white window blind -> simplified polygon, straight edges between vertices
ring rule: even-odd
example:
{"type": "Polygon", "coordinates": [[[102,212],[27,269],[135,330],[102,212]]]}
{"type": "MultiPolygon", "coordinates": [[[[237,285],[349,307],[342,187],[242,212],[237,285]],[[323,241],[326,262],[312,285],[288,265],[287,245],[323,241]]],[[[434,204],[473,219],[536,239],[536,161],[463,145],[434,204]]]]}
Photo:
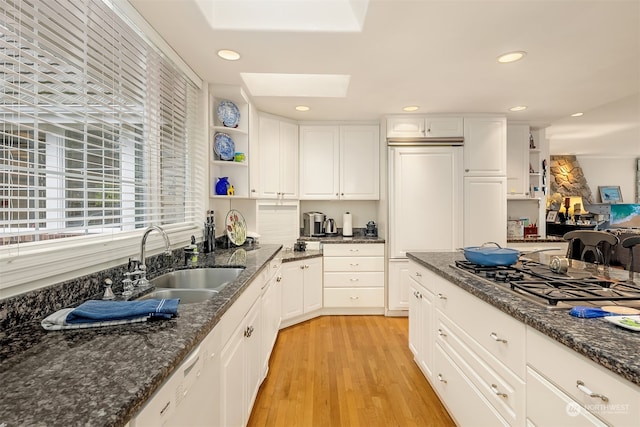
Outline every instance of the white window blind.
{"type": "Polygon", "coordinates": [[[84,235],[101,235],[133,230],[153,225],[195,223],[199,209],[198,190],[192,177],[197,139],[202,131],[198,125],[203,114],[198,87],[160,51],[127,24],[104,2],[97,0],[0,0],[0,241],[0,245],[12,245],[84,235]]]}

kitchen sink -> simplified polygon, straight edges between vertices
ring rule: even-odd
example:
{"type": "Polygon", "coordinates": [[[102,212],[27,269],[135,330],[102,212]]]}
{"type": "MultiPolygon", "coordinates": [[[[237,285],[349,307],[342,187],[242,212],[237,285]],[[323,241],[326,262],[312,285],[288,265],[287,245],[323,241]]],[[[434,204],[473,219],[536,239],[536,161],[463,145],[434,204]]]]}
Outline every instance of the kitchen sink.
{"type": "Polygon", "coordinates": [[[157,289],[136,299],[139,300],[137,301],[151,299],[173,299],[177,298],[180,299],[180,304],[186,304],[202,302],[212,298],[218,294],[218,291],[210,289],[157,289]]]}
{"type": "Polygon", "coordinates": [[[219,290],[238,277],[238,275],[245,269],[241,268],[222,268],[202,268],[179,270],[164,274],[155,278],[150,281],[156,288],[180,289],[193,290],[219,290]]]}

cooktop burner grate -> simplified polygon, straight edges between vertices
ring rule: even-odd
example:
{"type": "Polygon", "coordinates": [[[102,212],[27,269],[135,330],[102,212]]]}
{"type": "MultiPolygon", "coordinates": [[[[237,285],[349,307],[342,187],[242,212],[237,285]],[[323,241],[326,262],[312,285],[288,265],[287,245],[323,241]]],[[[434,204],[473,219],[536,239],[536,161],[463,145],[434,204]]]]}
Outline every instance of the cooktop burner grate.
{"type": "Polygon", "coordinates": [[[577,271],[571,275],[551,272],[548,266],[532,261],[519,262],[510,266],[482,266],[466,261],[455,261],[455,267],[484,280],[507,287],[521,295],[526,296],[547,306],[555,307],[561,302],[579,302],[604,305],[613,304],[626,301],[640,303],[640,285],[633,282],[625,282],[596,276],[586,271],[577,271]]]}

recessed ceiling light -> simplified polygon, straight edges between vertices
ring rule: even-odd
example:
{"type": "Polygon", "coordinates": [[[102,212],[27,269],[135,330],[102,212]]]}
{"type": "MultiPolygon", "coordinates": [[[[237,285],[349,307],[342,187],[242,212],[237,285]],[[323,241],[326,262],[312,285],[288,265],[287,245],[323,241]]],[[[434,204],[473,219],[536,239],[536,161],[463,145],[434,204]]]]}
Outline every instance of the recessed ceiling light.
{"type": "Polygon", "coordinates": [[[509,63],[517,61],[523,58],[526,54],[526,52],[522,51],[515,51],[513,52],[509,52],[499,56],[497,59],[499,63],[509,63]]]}
{"type": "Polygon", "coordinates": [[[515,106],[508,109],[511,111],[516,112],[525,110],[529,107],[525,106],[515,106]]]}
{"type": "Polygon", "coordinates": [[[406,106],[401,109],[406,112],[411,112],[416,111],[421,107],[417,106],[406,106]]]}
{"type": "Polygon", "coordinates": [[[310,107],[303,105],[299,105],[294,108],[298,111],[305,112],[310,110],[310,107]]]}
{"type": "Polygon", "coordinates": [[[233,61],[240,59],[240,55],[238,52],[231,50],[226,49],[222,49],[217,52],[217,55],[221,58],[226,60],[233,61]]]}
{"type": "Polygon", "coordinates": [[[579,117],[583,115],[583,113],[582,112],[578,112],[571,115],[573,117],[579,117]]]}

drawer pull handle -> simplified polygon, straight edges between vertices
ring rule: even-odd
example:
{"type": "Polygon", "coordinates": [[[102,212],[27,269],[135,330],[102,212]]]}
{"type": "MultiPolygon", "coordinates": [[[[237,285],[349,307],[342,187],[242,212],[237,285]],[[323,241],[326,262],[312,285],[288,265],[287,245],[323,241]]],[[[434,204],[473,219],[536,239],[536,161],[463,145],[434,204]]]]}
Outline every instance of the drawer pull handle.
{"type": "Polygon", "coordinates": [[[350,252],[359,252],[359,249],[350,249],[350,252]]]}
{"type": "Polygon", "coordinates": [[[283,277],[279,276],[276,278],[276,282],[279,282],[283,279],[281,278],[283,277]]]}
{"type": "Polygon", "coordinates": [[[415,275],[418,277],[422,277],[422,274],[420,272],[416,272],[415,275]]]}
{"type": "Polygon", "coordinates": [[[354,266],[355,267],[360,265],[357,263],[350,263],[350,266],[354,266]]]}
{"type": "Polygon", "coordinates": [[[437,296],[439,299],[443,299],[446,300],[447,298],[446,296],[441,293],[438,293],[437,296]]]}
{"type": "Polygon", "coordinates": [[[600,394],[592,392],[585,384],[582,380],[577,380],[577,382],[576,387],[581,391],[586,394],[590,397],[595,398],[599,398],[604,402],[608,402],[609,400],[607,396],[600,394]]]}
{"type": "Polygon", "coordinates": [[[414,294],[415,297],[419,299],[423,298],[421,297],[423,296],[419,293],[421,292],[415,291],[414,294]]]}
{"type": "Polygon", "coordinates": [[[360,298],[357,296],[350,296],[350,299],[353,300],[357,300],[360,298]]]}
{"type": "Polygon", "coordinates": [[[505,343],[509,342],[505,339],[497,337],[499,336],[494,332],[493,331],[490,335],[490,336],[494,341],[499,342],[505,343]]]}
{"type": "Polygon", "coordinates": [[[446,384],[448,382],[441,376],[443,375],[439,374],[437,376],[438,381],[442,382],[442,383],[446,384]]]}
{"type": "Polygon", "coordinates": [[[505,393],[503,393],[498,390],[498,386],[495,384],[491,384],[491,388],[494,393],[498,396],[505,398],[506,398],[509,396],[505,393]]]}
{"type": "Polygon", "coordinates": [[[357,278],[350,278],[350,281],[355,282],[360,280],[357,278]]]}
{"type": "Polygon", "coordinates": [[[443,330],[439,328],[438,331],[438,335],[443,337],[447,337],[447,334],[442,331],[443,330]]]}

